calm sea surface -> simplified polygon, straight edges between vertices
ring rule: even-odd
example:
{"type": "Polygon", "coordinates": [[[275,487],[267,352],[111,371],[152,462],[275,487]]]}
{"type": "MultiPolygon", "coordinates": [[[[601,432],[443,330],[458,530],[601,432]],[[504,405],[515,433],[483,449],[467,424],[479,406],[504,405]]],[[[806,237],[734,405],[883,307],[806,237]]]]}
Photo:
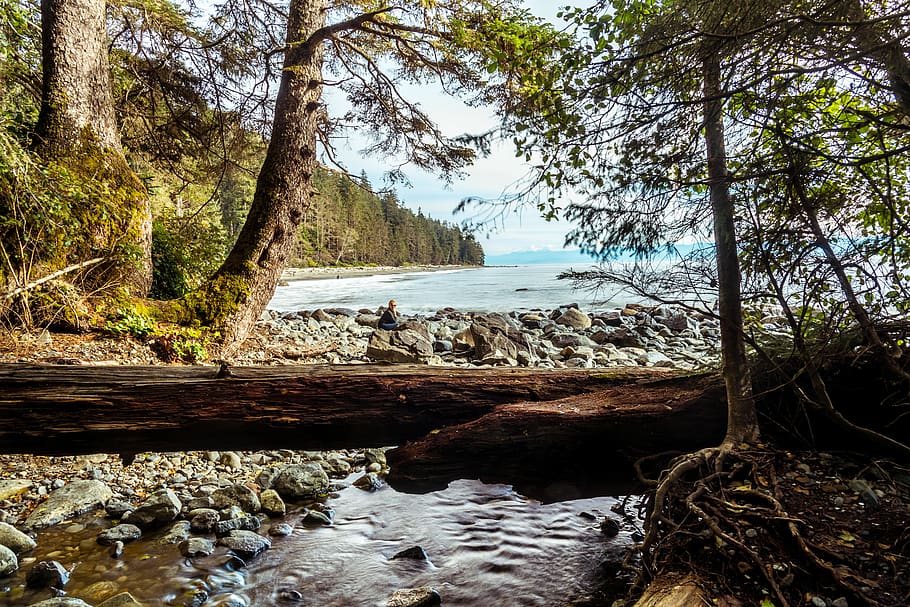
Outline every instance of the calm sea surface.
{"type": "MultiPolygon", "coordinates": [[[[486,311],[505,312],[514,310],[549,309],[576,302],[585,311],[616,308],[632,302],[641,302],[642,298],[624,292],[618,287],[595,292],[573,289],[572,281],[556,279],[558,274],[571,268],[563,265],[530,265],[526,266],[501,266],[383,275],[292,281],[289,286],[278,287],[268,308],[280,311],[295,311],[337,307],[374,309],[395,298],[404,315],[429,314],[448,306],[462,311],[486,311]]],[[[589,264],[571,267],[575,270],[588,270],[594,267],[589,264]]]]}

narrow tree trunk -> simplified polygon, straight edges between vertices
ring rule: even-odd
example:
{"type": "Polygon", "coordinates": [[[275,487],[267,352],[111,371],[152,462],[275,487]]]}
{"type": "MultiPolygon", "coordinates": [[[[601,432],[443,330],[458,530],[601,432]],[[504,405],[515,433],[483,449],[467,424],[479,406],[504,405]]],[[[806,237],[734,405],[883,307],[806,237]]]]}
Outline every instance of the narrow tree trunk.
{"type": "Polygon", "coordinates": [[[37,128],[36,147],[44,158],[62,164],[88,184],[100,184],[99,190],[103,195],[93,196],[71,212],[78,229],[91,229],[89,239],[82,244],[79,233],[72,238],[76,258],[64,260],[71,264],[102,256],[108,259],[97,282],[111,281],[132,286],[139,295],[146,295],[151,283],[151,215],[147,191],[124,159],[112,98],[104,0],[42,0],[42,102],[37,128]]]}
{"type": "Polygon", "coordinates": [[[847,16],[854,24],[852,30],[854,42],[860,51],[877,62],[888,74],[893,95],[905,114],[910,114],[910,62],[901,43],[900,39],[888,36],[886,32],[882,32],[878,25],[869,21],[869,16],[861,0],[847,0],[847,16]]]}
{"type": "Polygon", "coordinates": [[[236,243],[225,262],[212,279],[197,293],[191,294],[190,300],[200,321],[223,328],[224,355],[229,356],[244,339],[269,302],[296,242],[297,229],[312,198],[311,181],[316,165],[316,137],[321,107],[323,46],[322,37],[314,36],[326,23],[326,0],[292,0],[289,11],[284,69],[277,97],[273,129],[265,160],[258,179],[252,206],[236,243]]]}
{"type": "Polygon", "coordinates": [[[717,55],[709,53],[704,60],[704,113],[708,179],[714,222],[718,278],[718,301],[721,330],[721,345],[724,377],[728,403],[728,420],[725,444],[751,443],[758,440],[759,429],[743,335],[743,322],[741,292],[741,274],[738,256],[733,202],[730,196],[725,148],[723,118],[723,101],[721,95],[721,67],[717,55]]]}

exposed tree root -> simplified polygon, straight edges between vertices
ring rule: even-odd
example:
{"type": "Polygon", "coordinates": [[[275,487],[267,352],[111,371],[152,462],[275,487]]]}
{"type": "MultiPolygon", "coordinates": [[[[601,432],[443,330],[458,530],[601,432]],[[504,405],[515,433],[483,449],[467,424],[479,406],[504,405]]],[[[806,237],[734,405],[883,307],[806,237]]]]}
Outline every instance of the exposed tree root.
{"type": "MultiPolygon", "coordinates": [[[[641,561],[638,589],[665,575],[694,576],[721,605],[730,595],[751,604],[767,604],[784,607],[806,604],[806,588],[822,589],[848,598],[850,605],[883,606],[876,581],[866,578],[841,555],[836,544],[831,542],[840,533],[852,541],[847,532],[834,527],[823,534],[787,512],[782,497],[794,488],[780,484],[775,471],[781,461],[798,466],[806,466],[790,455],[763,448],[738,448],[724,445],[681,456],[674,460],[656,483],[648,500],[643,542],[636,548],[641,561]],[[807,532],[822,536],[827,546],[814,542],[807,532]]],[[[853,546],[845,542],[844,555],[851,553],[853,546]]]]}

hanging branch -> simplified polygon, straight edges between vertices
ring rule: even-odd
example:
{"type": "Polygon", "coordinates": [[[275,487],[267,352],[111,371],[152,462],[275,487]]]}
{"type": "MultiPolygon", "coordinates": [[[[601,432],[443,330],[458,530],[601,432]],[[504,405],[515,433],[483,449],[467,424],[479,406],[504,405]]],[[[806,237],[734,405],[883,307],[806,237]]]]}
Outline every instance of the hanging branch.
{"type": "Polygon", "coordinates": [[[67,267],[52,273],[51,274],[17,288],[2,295],[2,299],[6,300],[11,299],[24,292],[28,291],[68,273],[89,267],[105,260],[105,258],[95,258],[76,264],[67,267]]]}

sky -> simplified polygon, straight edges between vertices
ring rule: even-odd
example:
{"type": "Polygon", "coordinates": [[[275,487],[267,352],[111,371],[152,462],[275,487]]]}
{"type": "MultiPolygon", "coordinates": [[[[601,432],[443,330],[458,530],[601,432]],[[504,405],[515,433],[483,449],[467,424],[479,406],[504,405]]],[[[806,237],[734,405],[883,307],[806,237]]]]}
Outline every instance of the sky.
{"type": "MultiPolygon", "coordinates": [[[[511,142],[501,142],[494,147],[490,156],[481,158],[465,170],[465,175],[448,186],[442,180],[413,167],[405,167],[404,172],[412,187],[397,185],[396,190],[402,203],[416,212],[419,207],[423,213],[436,219],[459,223],[474,216],[472,211],[453,215],[453,211],[461,200],[467,197],[497,198],[527,173],[528,167],[522,159],[515,158],[511,142]]],[[[547,249],[562,250],[566,234],[573,227],[564,220],[548,222],[542,219],[534,207],[514,209],[477,232],[477,238],[487,255],[499,255],[512,252],[547,249]]],[[[416,92],[421,103],[438,123],[445,134],[455,136],[467,133],[482,133],[497,124],[490,108],[470,108],[457,99],[425,86],[416,92]]],[[[356,141],[349,146],[339,145],[339,155],[348,169],[355,175],[364,169],[374,186],[382,185],[382,175],[389,169],[381,158],[364,158],[358,154],[356,141]]],[[[559,23],[556,15],[558,7],[567,3],[557,0],[525,0],[524,4],[535,15],[559,23]]]]}

